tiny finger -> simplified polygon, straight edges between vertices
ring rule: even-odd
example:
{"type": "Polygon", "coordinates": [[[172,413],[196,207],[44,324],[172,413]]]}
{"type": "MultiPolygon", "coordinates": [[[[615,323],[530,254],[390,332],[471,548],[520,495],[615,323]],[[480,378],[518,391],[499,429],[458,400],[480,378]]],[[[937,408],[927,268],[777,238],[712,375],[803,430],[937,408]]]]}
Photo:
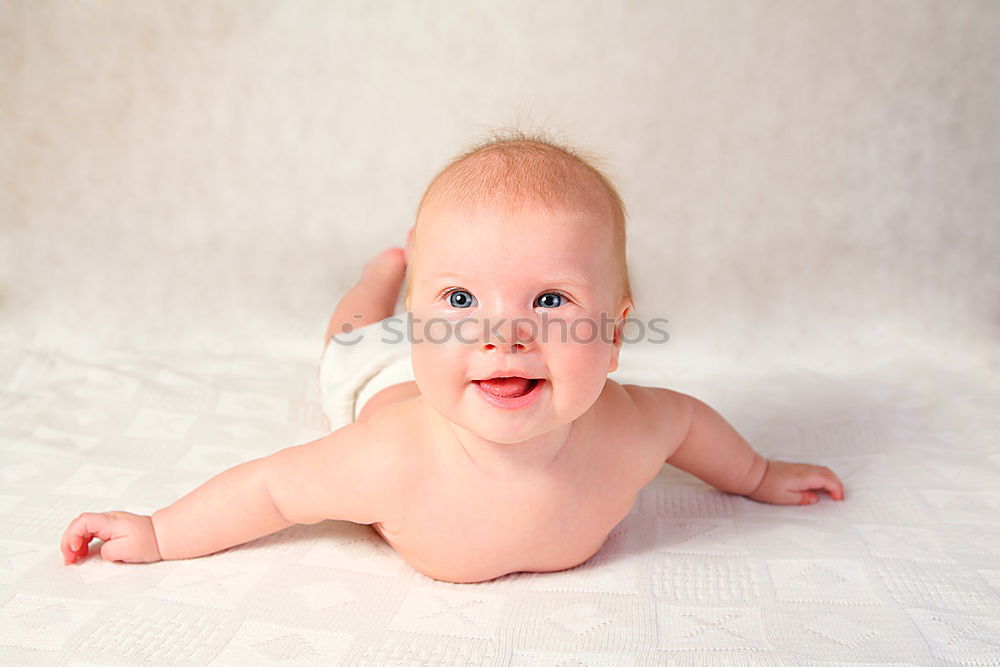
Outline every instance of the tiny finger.
{"type": "Polygon", "coordinates": [[[68,550],[71,546],[71,542],[75,534],[75,527],[80,520],[80,517],[77,517],[68,524],[61,537],[60,544],[63,550],[68,550]]]}
{"type": "Polygon", "coordinates": [[[801,487],[803,491],[809,490],[814,491],[826,490],[831,496],[835,494],[837,489],[837,480],[826,475],[816,475],[806,479],[806,484],[801,487]]]}
{"type": "Polygon", "coordinates": [[[86,534],[86,541],[89,542],[94,536],[104,541],[108,541],[113,538],[111,526],[111,522],[105,514],[92,513],[82,514],[83,524],[83,533],[86,534]]]}
{"type": "Polygon", "coordinates": [[[824,473],[823,477],[826,483],[826,488],[833,494],[835,488],[839,493],[839,495],[843,496],[843,482],[833,471],[828,468],[824,468],[824,473]]]}
{"type": "Polygon", "coordinates": [[[104,540],[110,539],[111,533],[107,517],[102,514],[84,513],[73,520],[64,533],[61,544],[66,557],[71,558],[73,562],[89,553],[88,546],[91,540],[97,537],[104,540]]]}

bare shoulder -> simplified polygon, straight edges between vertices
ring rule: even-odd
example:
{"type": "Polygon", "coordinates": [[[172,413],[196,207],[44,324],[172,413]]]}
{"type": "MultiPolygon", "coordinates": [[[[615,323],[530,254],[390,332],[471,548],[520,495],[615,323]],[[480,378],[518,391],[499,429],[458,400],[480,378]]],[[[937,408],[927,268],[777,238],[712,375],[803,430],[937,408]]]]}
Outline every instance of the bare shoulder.
{"type": "Polygon", "coordinates": [[[678,448],[689,430],[692,416],[692,406],[691,397],[675,391],[664,388],[630,384],[618,385],[627,398],[627,404],[631,413],[642,433],[647,434],[656,445],[662,449],[664,462],[678,448]]]}
{"type": "Polygon", "coordinates": [[[426,418],[426,411],[423,406],[424,398],[419,394],[383,405],[364,422],[369,429],[374,446],[379,458],[378,469],[391,487],[386,492],[386,497],[396,505],[403,504],[416,483],[425,476],[429,449],[433,442],[433,432],[426,418]]]}
{"type": "Polygon", "coordinates": [[[269,475],[268,488],[286,518],[297,523],[314,523],[325,519],[344,520],[364,524],[376,523],[393,514],[414,478],[412,452],[407,456],[406,400],[385,407],[370,419],[349,424],[317,440],[283,450],[270,457],[273,474],[269,475]]]}

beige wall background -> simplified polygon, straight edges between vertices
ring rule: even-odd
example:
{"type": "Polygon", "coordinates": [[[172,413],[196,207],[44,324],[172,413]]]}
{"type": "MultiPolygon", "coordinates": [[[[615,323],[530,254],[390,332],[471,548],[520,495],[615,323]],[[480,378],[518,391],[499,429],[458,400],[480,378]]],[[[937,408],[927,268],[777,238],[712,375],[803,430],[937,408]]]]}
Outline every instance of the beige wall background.
{"type": "Polygon", "coordinates": [[[372,253],[402,242],[425,184],[452,154],[498,125],[540,129],[600,155],[630,209],[630,258],[640,316],[671,319],[669,353],[727,360],[779,358],[830,364],[862,359],[873,343],[909,339],[951,355],[973,355],[996,363],[1000,322],[1000,3],[984,1],[528,2],[21,2],[0,3],[0,323],[6,340],[19,345],[130,345],[170,350],[226,346],[317,353],[327,315],[372,253]]]}

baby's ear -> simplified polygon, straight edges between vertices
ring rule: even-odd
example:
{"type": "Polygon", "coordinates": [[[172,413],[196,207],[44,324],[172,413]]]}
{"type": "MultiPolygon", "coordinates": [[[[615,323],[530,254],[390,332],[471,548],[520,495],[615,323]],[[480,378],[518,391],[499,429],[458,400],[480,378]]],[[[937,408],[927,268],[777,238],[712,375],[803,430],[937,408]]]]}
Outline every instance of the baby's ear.
{"type": "Polygon", "coordinates": [[[622,330],[631,307],[631,303],[626,303],[616,318],[613,340],[613,347],[612,354],[609,365],[609,373],[614,372],[618,367],[618,363],[621,347],[623,342],[622,337],[622,330]]]}
{"type": "Polygon", "coordinates": [[[613,343],[618,350],[622,343],[622,331],[629,313],[632,307],[631,301],[625,301],[624,303],[620,304],[616,317],[613,343]]]}
{"type": "Polygon", "coordinates": [[[619,357],[621,349],[622,341],[616,330],[615,342],[614,343],[610,360],[608,372],[611,373],[617,370],[619,363],[619,357]]]}

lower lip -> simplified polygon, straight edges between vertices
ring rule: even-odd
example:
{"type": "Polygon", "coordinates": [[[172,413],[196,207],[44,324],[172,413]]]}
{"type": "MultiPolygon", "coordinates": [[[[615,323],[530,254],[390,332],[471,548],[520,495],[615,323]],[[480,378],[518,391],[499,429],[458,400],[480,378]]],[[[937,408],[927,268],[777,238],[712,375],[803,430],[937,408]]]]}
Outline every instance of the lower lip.
{"type": "Polygon", "coordinates": [[[513,410],[525,407],[536,401],[540,395],[545,380],[538,379],[530,391],[523,395],[514,397],[503,397],[492,394],[485,390],[479,382],[474,382],[478,390],[487,402],[500,409],[513,410]]]}

